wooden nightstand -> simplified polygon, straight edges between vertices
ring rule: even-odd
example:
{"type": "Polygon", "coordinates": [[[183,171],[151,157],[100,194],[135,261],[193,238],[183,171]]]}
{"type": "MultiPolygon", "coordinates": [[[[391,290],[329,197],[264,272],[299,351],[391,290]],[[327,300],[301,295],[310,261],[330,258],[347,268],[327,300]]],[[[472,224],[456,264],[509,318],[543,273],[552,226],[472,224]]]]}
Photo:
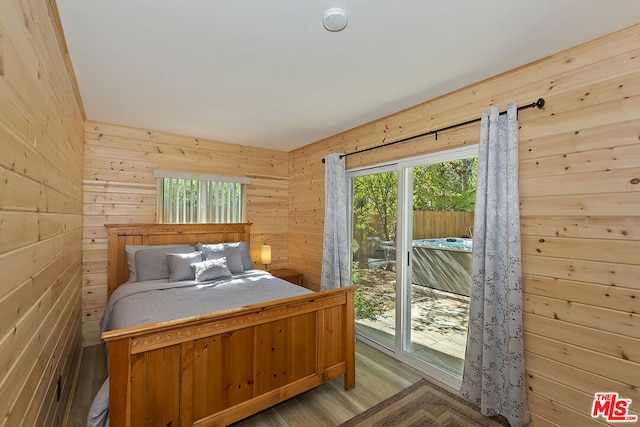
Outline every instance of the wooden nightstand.
{"type": "Polygon", "coordinates": [[[284,268],[277,269],[273,269],[268,272],[274,276],[280,278],[289,282],[297,285],[302,286],[302,274],[296,271],[290,269],[284,268]]]}

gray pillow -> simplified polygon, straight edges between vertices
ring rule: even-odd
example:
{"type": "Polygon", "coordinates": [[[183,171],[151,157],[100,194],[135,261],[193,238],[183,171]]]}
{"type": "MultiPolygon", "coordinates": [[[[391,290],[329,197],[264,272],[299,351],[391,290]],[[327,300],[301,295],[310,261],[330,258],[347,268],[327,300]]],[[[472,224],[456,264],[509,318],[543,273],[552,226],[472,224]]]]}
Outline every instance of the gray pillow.
{"type": "Polygon", "coordinates": [[[129,278],[128,282],[138,282],[137,278],[135,260],[135,254],[138,250],[152,248],[170,248],[190,246],[185,244],[174,244],[170,245],[158,245],[154,246],[146,245],[125,245],[125,250],[129,272],[129,278]]]}
{"type": "Polygon", "coordinates": [[[253,265],[251,257],[250,252],[249,244],[246,242],[238,242],[238,244],[240,248],[240,253],[243,265],[244,271],[253,269],[253,265]]]}
{"type": "Polygon", "coordinates": [[[213,259],[191,264],[194,269],[196,282],[201,282],[224,278],[231,278],[232,274],[227,265],[227,261],[225,257],[221,258],[213,259]]]}
{"type": "Polygon", "coordinates": [[[136,273],[138,281],[143,281],[159,279],[168,279],[170,276],[169,266],[166,254],[171,253],[186,253],[195,252],[195,247],[186,245],[188,246],[170,248],[164,247],[153,247],[138,250],[135,254],[136,273]]]}
{"type": "Polygon", "coordinates": [[[196,251],[197,252],[183,253],[167,253],[167,259],[170,273],[169,280],[171,282],[186,280],[195,280],[195,275],[194,270],[191,264],[203,261],[202,252],[196,251]]]}
{"type": "Polygon", "coordinates": [[[223,243],[215,244],[209,244],[197,243],[195,247],[197,251],[202,251],[205,256],[207,251],[220,251],[224,250],[224,245],[223,243]]]}
{"type": "Polygon", "coordinates": [[[225,257],[227,261],[228,268],[232,274],[240,274],[244,272],[244,266],[241,255],[241,250],[239,244],[220,243],[222,244],[199,244],[195,246],[198,250],[202,251],[206,260],[219,259],[225,257]]]}

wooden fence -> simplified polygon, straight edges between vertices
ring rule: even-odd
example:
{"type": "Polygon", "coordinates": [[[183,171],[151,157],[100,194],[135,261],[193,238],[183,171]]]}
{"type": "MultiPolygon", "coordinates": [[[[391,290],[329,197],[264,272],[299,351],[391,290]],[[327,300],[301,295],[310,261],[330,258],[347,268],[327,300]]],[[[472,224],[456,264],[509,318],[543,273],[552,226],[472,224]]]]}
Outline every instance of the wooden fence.
{"type": "Polygon", "coordinates": [[[424,239],[454,237],[471,237],[474,218],[474,212],[458,212],[414,211],[413,216],[413,240],[424,239]]]}

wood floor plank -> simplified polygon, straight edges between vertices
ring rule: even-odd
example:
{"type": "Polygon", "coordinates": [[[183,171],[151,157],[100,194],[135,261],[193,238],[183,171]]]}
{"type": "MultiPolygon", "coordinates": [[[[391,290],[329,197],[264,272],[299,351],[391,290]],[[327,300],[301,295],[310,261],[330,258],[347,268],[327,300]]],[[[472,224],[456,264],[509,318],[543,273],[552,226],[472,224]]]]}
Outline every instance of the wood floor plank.
{"type": "Polygon", "coordinates": [[[69,427],[83,427],[87,425],[87,417],[93,400],[99,389],[102,385],[107,375],[107,359],[105,345],[101,344],[84,348],[82,356],[80,370],[76,387],[73,396],[73,400],[69,420],[69,427]]]}

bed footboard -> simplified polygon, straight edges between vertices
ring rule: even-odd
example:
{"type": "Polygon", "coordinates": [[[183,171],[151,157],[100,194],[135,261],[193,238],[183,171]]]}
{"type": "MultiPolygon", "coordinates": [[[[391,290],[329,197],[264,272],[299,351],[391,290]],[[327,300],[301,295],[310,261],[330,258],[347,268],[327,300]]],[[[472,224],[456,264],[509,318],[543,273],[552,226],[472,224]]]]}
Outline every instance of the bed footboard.
{"type": "Polygon", "coordinates": [[[106,332],[102,337],[110,345],[110,426],[137,426],[156,425],[189,426],[193,425],[223,426],[244,418],[344,374],[344,385],[347,390],[355,387],[355,350],[354,287],[346,287],[184,319],[106,332]]]}

